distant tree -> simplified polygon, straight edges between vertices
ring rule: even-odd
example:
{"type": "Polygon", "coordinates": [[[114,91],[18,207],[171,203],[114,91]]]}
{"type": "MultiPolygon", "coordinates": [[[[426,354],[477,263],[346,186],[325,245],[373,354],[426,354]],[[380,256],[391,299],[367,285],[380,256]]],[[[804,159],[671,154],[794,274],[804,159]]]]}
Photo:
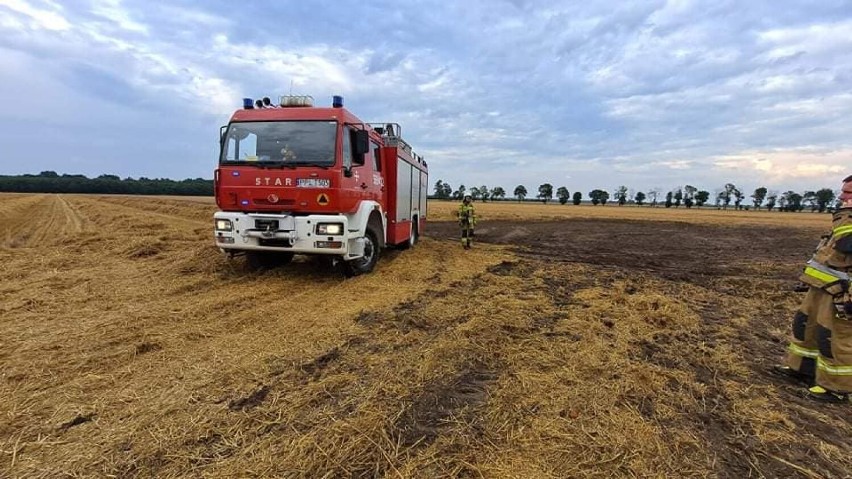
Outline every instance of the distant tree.
{"type": "Polygon", "coordinates": [[[643,205],[646,198],[646,194],[640,191],[635,194],[634,199],[635,203],[639,206],[643,205]]]}
{"type": "Polygon", "coordinates": [[[818,208],[819,213],[825,212],[828,207],[835,199],[835,194],[833,190],[828,188],[824,188],[817,191],[816,193],[818,208]]]}
{"type": "Polygon", "coordinates": [[[723,188],[717,195],[717,206],[723,203],[725,210],[728,207],[733,197],[734,193],[737,189],[735,185],[731,183],[727,183],[723,188]]]}
{"type": "Polygon", "coordinates": [[[213,181],[199,178],[181,180],[177,181],[165,178],[152,180],[146,178],[137,180],[130,177],[123,179],[115,175],[101,175],[96,178],[88,179],[85,175],[67,174],[60,175],[52,171],[45,171],[38,174],[26,174],[14,176],[6,176],[0,175],[0,191],[31,193],[76,193],[154,195],[185,195],[208,196],[213,195],[213,181]]]}
{"type": "Polygon", "coordinates": [[[481,195],[481,190],[477,187],[472,187],[469,192],[469,194],[472,198],[474,201],[480,199],[481,195]]]}
{"type": "Polygon", "coordinates": [[[777,195],[778,194],[774,194],[770,193],[768,197],[767,195],[766,202],[766,207],[768,211],[772,211],[776,205],[777,195]]]}
{"type": "Polygon", "coordinates": [[[804,192],[802,202],[803,206],[809,208],[813,212],[818,211],[818,203],[816,193],[817,192],[811,191],[804,192]]]}
{"type": "Polygon", "coordinates": [[[680,206],[683,199],[683,193],[682,189],[678,188],[674,191],[673,200],[674,198],[674,205],[677,209],[680,206]]]}
{"type": "Polygon", "coordinates": [[[694,205],[695,201],[695,195],[698,190],[695,186],[687,185],[683,189],[683,197],[684,205],[689,209],[694,205]]]}
{"type": "Polygon", "coordinates": [[[767,193],[767,189],[764,187],[758,187],[751,196],[753,200],[753,204],[755,208],[759,210],[766,198],[767,193]]]}
{"type": "Polygon", "coordinates": [[[655,208],[658,202],[658,197],[661,192],[660,188],[656,188],[649,190],[647,193],[647,197],[650,201],[650,206],[655,208]]]}
{"type": "Polygon", "coordinates": [[[626,203],[627,199],[628,187],[621,185],[615,192],[614,197],[619,205],[622,206],[626,203]]]}
{"type": "Polygon", "coordinates": [[[669,191],[666,196],[665,204],[665,208],[670,208],[673,204],[673,192],[669,191]]]}
{"type": "Polygon", "coordinates": [[[572,201],[574,205],[580,205],[582,201],[582,193],[578,191],[573,194],[572,201]]]}
{"type": "Polygon", "coordinates": [[[459,186],[459,188],[452,194],[453,198],[458,200],[463,199],[466,193],[466,188],[463,184],[459,186]]]}
{"type": "Polygon", "coordinates": [[[503,188],[498,186],[498,187],[493,188],[490,195],[492,199],[501,199],[505,198],[506,193],[504,189],[503,188]]]}
{"type": "Polygon", "coordinates": [[[745,197],[745,195],[740,189],[736,188],[732,191],[732,194],[735,200],[735,207],[737,210],[741,209],[741,205],[742,201],[745,197]]]}
{"type": "Polygon", "coordinates": [[[518,198],[518,201],[521,202],[524,200],[528,193],[526,188],[522,185],[517,185],[519,186],[516,186],[513,193],[516,198],[518,198]]]}
{"type": "Polygon", "coordinates": [[[444,183],[443,188],[443,198],[448,200],[451,196],[453,191],[451,185],[448,183],[444,183]]]}
{"type": "Polygon", "coordinates": [[[593,205],[597,206],[601,203],[601,199],[604,192],[605,191],[598,189],[596,189],[589,192],[589,197],[593,205]]]}
{"type": "Polygon", "coordinates": [[[606,205],[610,197],[609,193],[606,191],[602,191],[602,193],[600,196],[601,205],[606,205]]]}
{"type": "Polygon", "coordinates": [[[438,180],[435,184],[434,189],[435,193],[434,194],[435,197],[440,198],[442,197],[443,191],[443,182],[442,180],[438,180]]]}
{"type": "Polygon", "coordinates": [[[480,195],[483,202],[485,202],[489,199],[490,191],[487,186],[483,185],[479,187],[480,193],[480,195]]]}
{"type": "Polygon", "coordinates": [[[546,204],[546,203],[553,198],[553,187],[550,183],[546,183],[539,186],[538,191],[539,193],[537,197],[541,200],[546,204]]]}
{"type": "Polygon", "coordinates": [[[711,194],[707,191],[703,190],[696,192],[694,199],[695,197],[695,202],[698,207],[702,207],[709,199],[711,194]]]}
{"type": "Polygon", "coordinates": [[[791,190],[784,193],[782,197],[784,201],[783,210],[793,212],[801,211],[802,207],[802,202],[803,196],[791,190]]]}
{"type": "Polygon", "coordinates": [[[565,205],[568,201],[570,198],[570,193],[567,189],[567,188],[563,186],[564,187],[559,187],[557,190],[556,195],[560,203],[560,204],[565,205]]]}

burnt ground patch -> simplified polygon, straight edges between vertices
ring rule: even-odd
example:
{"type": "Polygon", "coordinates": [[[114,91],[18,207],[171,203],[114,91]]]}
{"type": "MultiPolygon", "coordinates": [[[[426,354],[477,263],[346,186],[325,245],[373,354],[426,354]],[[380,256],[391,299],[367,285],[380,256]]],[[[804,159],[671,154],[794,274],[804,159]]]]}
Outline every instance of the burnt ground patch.
{"type": "Polygon", "coordinates": [[[89,413],[85,414],[79,414],[70,420],[63,423],[59,426],[60,431],[64,431],[79,425],[84,424],[93,420],[97,416],[93,413],[89,413]]]}
{"type": "MultiPolygon", "coordinates": [[[[644,419],[665,428],[694,430],[706,445],[714,473],[720,477],[847,477],[847,462],[838,463],[831,455],[817,450],[818,443],[842,450],[849,448],[850,410],[847,406],[824,405],[805,399],[802,387],[787,384],[770,375],[769,368],[783,357],[789,321],[801,296],[792,291],[804,260],[811,254],[817,239],[809,230],[775,226],[727,226],[620,220],[573,219],[553,221],[484,221],[477,230],[476,241],[511,246],[520,259],[504,262],[489,269],[493,275],[527,277],[534,271],[548,269],[550,280],[545,288],[554,307],[585,307],[573,297],[577,289],[593,285],[607,287],[616,281],[628,285],[622,290],[627,296],[642,292],[648,280],[662,281],[667,295],[690,308],[700,318],[697,331],[677,331],[673,325],[647,319],[662,330],[652,336],[631,341],[630,359],[670,377],[670,387],[696,399],[694,403],[676,404],[669,395],[625,397],[644,419]],[[748,406],[740,402],[750,393],[765,401],[789,419],[790,425],[768,425],[748,419],[748,406]],[[766,439],[764,428],[797,431],[802,440],[791,445],[766,439]],[[683,415],[677,421],[657,419],[657,408],[666,401],[683,415]],[[721,351],[728,351],[746,372],[707,360],[722,357],[721,351]],[[570,276],[570,264],[586,265],[592,272],[587,279],[570,276]],[[685,285],[702,288],[702,297],[681,296],[685,285]],[[689,377],[688,383],[674,377],[689,377]]],[[[443,239],[455,239],[458,233],[455,222],[432,222],[426,234],[443,239]]],[[[597,335],[604,340],[619,323],[618,317],[601,320],[607,329],[597,335]]],[[[589,340],[590,332],[577,332],[572,340],[589,340]]],[[[517,332],[511,327],[504,332],[513,337],[517,332]]]]}
{"type": "MultiPolygon", "coordinates": [[[[818,239],[802,229],[771,226],[750,227],[736,226],[701,225],[673,222],[614,220],[571,219],[556,221],[484,221],[477,228],[476,241],[515,246],[516,252],[525,257],[551,262],[576,262],[622,269],[647,271],[671,280],[695,281],[705,277],[748,275],[751,271],[747,266],[748,262],[763,261],[773,263],[764,274],[776,279],[793,278],[802,261],[813,249],[818,239]]],[[[458,234],[458,226],[453,222],[431,222],[426,232],[430,236],[443,239],[455,239],[458,234]]],[[[504,264],[503,269],[512,268],[504,264]]]]}
{"type": "Polygon", "coordinates": [[[263,385],[247,396],[229,402],[228,406],[229,410],[233,411],[249,409],[256,407],[264,401],[270,391],[270,387],[266,385],[263,385]]]}
{"type": "Polygon", "coordinates": [[[499,377],[496,372],[482,364],[477,364],[455,375],[427,385],[407,401],[409,405],[392,427],[400,443],[408,447],[425,447],[432,443],[440,434],[441,430],[453,423],[464,423],[473,429],[482,428],[477,420],[476,407],[486,401],[488,387],[499,377]]]}

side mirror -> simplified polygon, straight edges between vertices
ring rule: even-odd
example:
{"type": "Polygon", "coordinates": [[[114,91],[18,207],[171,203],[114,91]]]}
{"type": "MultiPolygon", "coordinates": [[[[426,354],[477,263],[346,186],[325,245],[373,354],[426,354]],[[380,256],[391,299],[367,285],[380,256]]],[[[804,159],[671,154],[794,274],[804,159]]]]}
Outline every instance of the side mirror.
{"type": "Polygon", "coordinates": [[[220,127],[220,145],[223,141],[225,136],[225,133],[227,129],[227,125],[225,125],[220,127]]]}
{"type": "Polygon", "coordinates": [[[365,154],[369,152],[369,136],[367,130],[355,130],[353,133],[354,144],[353,146],[355,156],[360,156],[365,154]]]}

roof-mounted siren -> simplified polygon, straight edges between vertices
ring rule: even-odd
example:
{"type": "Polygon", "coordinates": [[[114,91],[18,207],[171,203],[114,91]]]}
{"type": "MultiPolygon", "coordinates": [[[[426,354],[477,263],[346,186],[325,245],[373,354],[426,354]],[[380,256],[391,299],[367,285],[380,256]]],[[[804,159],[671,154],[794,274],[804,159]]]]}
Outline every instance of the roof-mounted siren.
{"type": "Polygon", "coordinates": [[[332,99],[332,107],[335,108],[342,108],[344,104],[343,99],[343,97],[339,95],[334,95],[332,99]]]}
{"type": "Polygon", "coordinates": [[[286,95],[280,97],[280,101],[279,103],[281,107],[313,107],[313,97],[308,95],[286,95]]]}

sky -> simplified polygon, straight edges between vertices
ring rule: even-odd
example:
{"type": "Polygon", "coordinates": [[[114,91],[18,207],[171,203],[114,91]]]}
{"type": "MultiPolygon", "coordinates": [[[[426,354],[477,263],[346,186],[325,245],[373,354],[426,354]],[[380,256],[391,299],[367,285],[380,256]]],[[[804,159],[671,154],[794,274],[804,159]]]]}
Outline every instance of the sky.
{"type": "Polygon", "coordinates": [[[430,165],[430,182],[441,179],[453,186],[503,186],[509,193],[520,183],[532,191],[545,182],[586,193],[594,188],[669,189],[688,184],[714,192],[730,181],[748,191],[763,185],[771,190],[835,188],[852,169],[852,1],[619,0],[615,1],[494,0],[438,1],[244,1],[0,0],[0,174],[36,173],[45,170],[94,176],[107,172],[125,177],[212,178],[217,159],[219,130],[245,97],[276,96],[289,93],[312,95],[318,105],[330,104],[332,95],[344,95],[346,106],[364,121],[401,123],[403,136],[430,165]]]}

